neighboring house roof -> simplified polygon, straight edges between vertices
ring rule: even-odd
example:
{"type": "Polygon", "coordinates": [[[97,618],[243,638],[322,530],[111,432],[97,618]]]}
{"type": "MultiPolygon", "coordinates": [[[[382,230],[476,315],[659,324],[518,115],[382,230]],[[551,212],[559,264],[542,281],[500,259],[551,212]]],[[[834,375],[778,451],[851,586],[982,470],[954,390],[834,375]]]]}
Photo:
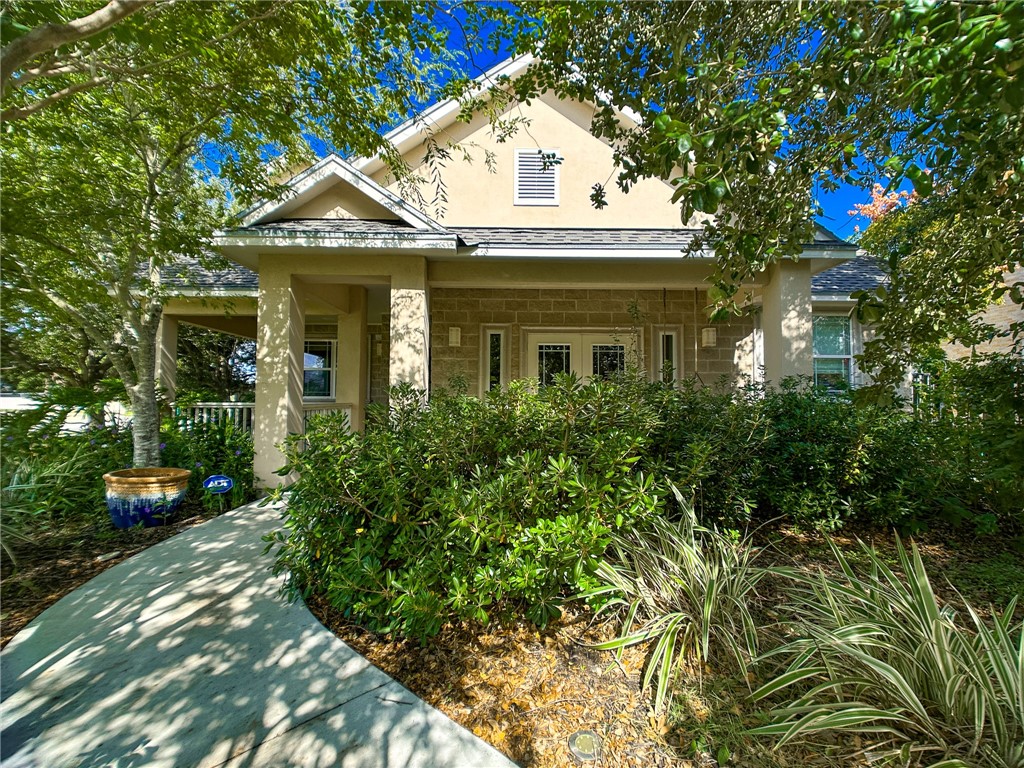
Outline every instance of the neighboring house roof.
{"type": "Polygon", "coordinates": [[[848,295],[855,291],[864,290],[874,290],[886,281],[886,276],[873,256],[863,253],[856,258],[820,272],[812,277],[812,294],[841,294],[848,295]]]}

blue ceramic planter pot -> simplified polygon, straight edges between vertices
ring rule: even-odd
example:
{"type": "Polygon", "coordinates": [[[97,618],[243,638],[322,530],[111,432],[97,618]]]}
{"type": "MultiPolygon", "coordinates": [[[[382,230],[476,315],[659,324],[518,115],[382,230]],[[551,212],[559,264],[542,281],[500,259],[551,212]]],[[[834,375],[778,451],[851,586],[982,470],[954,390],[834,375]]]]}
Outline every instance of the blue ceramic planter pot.
{"type": "Polygon", "coordinates": [[[147,467],[114,471],[103,475],[106,485],[106,500],[113,524],[118,528],[128,528],[142,523],[145,528],[165,525],[180,506],[186,494],[191,471],[173,468],[147,467]]]}

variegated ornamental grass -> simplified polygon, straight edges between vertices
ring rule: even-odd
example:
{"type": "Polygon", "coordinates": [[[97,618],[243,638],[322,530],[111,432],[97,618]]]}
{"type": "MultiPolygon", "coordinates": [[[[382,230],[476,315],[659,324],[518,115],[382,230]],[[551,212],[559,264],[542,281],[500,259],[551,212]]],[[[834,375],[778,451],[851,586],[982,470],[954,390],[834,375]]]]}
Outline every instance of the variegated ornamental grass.
{"type": "Polygon", "coordinates": [[[693,506],[672,486],[683,515],[677,520],[655,518],[649,531],[615,534],[607,556],[599,565],[596,574],[605,584],[583,595],[589,599],[612,596],[601,610],[620,608],[625,612],[620,637],[594,646],[600,649],[620,651],[636,644],[653,642],[653,651],[641,682],[645,689],[655,682],[655,710],[662,711],[670,696],[672,679],[681,662],[688,660],[702,663],[730,661],[745,673],[750,660],[757,654],[757,628],[749,608],[764,570],[755,566],[757,551],[750,542],[698,524],[693,506]]]}
{"type": "Polygon", "coordinates": [[[987,622],[966,600],[960,610],[937,599],[916,544],[908,550],[897,540],[898,575],[870,545],[860,544],[869,566],[863,574],[854,569],[849,558],[833,543],[829,543],[842,575],[788,571],[795,617],[790,627],[796,639],[761,656],[760,664],[783,659],[784,671],[752,695],[758,701],[786,692],[794,698],[772,712],[772,722],[750,733],[776,737],[778,747],[830,731],[860,734],[866,757],[898,759],[900,765],[927,765],[933,768],[1021,768],[1024,764],[1024,626],[1015,620],[1016,598],[987,622]]]}

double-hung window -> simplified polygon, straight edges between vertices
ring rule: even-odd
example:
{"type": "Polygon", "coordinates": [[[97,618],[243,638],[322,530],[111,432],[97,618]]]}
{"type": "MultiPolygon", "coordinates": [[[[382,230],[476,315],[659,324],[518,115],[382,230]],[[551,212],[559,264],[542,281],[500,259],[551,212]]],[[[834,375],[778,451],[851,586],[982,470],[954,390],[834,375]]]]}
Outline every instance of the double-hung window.
{"type": "Polygon", "coordinates": [[[814,315],[813,320],[813,369],[815,386],[824,387],[830,390],[846,389],[851,384],[852,362],[852,338],[850,317],[842,315],[814,315]]]}
{"type": "Polygon", "coordinates": [[[313,340],[304,342],[303,369],[303,397],[309,399],[331,399],[334,395],[334,354],[335,342],[328,340],[313,340]]]}

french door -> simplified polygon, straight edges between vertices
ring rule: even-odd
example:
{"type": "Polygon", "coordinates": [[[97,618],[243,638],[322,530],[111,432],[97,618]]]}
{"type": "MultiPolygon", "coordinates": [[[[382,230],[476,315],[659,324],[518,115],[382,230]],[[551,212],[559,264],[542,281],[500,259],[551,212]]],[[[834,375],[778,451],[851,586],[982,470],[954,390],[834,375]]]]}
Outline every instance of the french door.
{"type": "Polygon", "coordinates": [[[526,372],[527,377],[538,380],[542,386],[551,384],[558,373],[574,373],[582,378],[598,377],[605,378],[625,370],[627,363],[631,356],[635,357],[635,338],[629,334],[619,334],[552,332],[527,333],[526,372]]]}

